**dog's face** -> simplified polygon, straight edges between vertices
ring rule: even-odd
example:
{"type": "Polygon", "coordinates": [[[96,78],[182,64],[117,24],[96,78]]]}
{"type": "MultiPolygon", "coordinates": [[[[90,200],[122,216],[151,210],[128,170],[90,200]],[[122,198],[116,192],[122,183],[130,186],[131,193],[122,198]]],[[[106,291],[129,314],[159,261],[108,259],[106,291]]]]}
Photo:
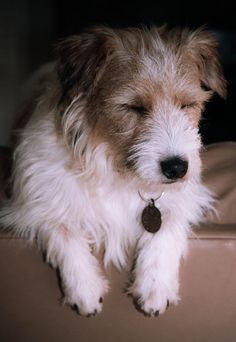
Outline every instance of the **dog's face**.
{"type": "MultiPolygon", "coordinates": [[[[61,84],[61,96],[59,104],[63,134],[72,147],[83,140],[81,136],[87,136],[95,147],[102,143],[106,142],[108,158],[112,158],[114,167],[121,172],[131,173],[147,184],[172,183],[199,175],[200,167],[199,155],[200,141],[198,133],[198,125],[205,103],[215,91],[223,97],[225,93],[225,84],[216,50],[216,43],[210,33],[203,31],[175,30],[169,31],[164,28],[117,30],[98,28],[65,40],[59,47],[60,60],[58,66],[59,77],[61,84]]],[[[82,153],[86,153],[85,142],[82,153]]]]}

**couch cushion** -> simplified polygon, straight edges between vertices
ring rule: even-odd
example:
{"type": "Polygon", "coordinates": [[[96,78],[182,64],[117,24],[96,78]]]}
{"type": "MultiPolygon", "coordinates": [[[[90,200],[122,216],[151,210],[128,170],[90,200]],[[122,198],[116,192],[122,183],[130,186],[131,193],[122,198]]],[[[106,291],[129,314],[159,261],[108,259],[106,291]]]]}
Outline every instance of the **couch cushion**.
{"type": "Polygon", "coordinates": [[[1,272],[0,291],[1,296],[0,315],[1,319],[0,336],[0,341],[5,342],[19,341],[30,342],[47,342],[51,341],[64,342],[142,342],[146,341],[151,342],[163,341],[168,342],[187,342],[192,341],[201,342],[236,342],[236,329],[235,325],[236,309],[236,275],[234,271],[236,266],[236,241],[210,240],[191,240],[188,258],[181,266],[181,281],[180,294],[182,299],[176,307],[170,306],[166,313],[156,318],[147,318],[135,309],[131,299],[122,291],[128,279],[126,272],[119,272],[110,267],[106,274],[111,283],[111,290],[105,298],[103,312],[96,317],[88,318],[79,316],[67,306],[60,305],[61,294],[57,281],[56,272],[42,262],[41,256],[35,248],[25,248],[20,240],[15,240],[0,239],[0,268],[1,272]]]}
{"type": "Polygon", "coordinates": [[[208,188],[214,192],[217,200],[215,206],[218,214],[207,218],[211,223],[222,224],[232,224],[236,223],[236,142],[225,142],[223,143],[218,143],[210,145],[202,152],[203,168],[203,179],[208,188]]]}

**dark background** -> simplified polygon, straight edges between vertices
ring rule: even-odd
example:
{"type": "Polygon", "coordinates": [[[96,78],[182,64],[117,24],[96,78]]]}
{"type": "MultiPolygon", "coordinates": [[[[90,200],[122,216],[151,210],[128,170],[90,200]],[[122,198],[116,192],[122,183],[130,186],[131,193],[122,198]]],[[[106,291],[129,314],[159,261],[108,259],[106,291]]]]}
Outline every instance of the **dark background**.
{"type": "MultiPolygon", "coordinates": [[[[226,101],[222,100],[216,95],[211,102],[207,104],[201,125],[201,129],[204,143],[231,140],[236,140],[235,108],[236,104],[236,12],[234,8],[234,1],[211,2],[183,1],[148,1],[144,0],[132,1],[78,1],[66,0],[62,1],[50,0],[32,1],[28,0],[16,1],[0,2],[0,13],[3,18],[2,22],[1,37],[3,44],[2,66],[4,67],[0,88],[6,92],[6,86],[9,82],[9,74],[11,82],[7,95],[13,101],[17,96],[19,84],[25,80],[32,71],[47,61],[54,58],[53,45],[58,39],[74,33],[78,33],[84,28],[91,25],[104,24],[120,27],[142,24],[150,25],[155,24],[160,25],[167,23],[170,27],[177,26],[187,26],[194,28],[204,25],[209,29],[214,31],[220,43],[220,55],[228,85],[228,96],[226,101]],[[11,42],[15,42],[14,47],[11,42]]],[[[5,105],[9,113],[9,105],[5,105]]]]}

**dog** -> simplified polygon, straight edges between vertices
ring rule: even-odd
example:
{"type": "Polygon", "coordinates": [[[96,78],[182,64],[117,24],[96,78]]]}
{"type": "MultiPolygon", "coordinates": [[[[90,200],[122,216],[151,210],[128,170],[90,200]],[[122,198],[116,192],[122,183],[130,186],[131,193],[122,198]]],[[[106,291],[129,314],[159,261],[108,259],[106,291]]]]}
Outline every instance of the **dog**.
{"type": "Polygon", "coordinates": [[[201,182],[201,141],[198,128],[204,105],[215,92],[225,98],[226,86],[217,51],[217,43],[212,33],[202,28],[192,31],[187,28],[172,29],[156,26],[123,29],[103,27],[90,28],[79,34],[60,41],[57,47],[57,60],[40,70],[31,83],[29,96],[21,116],[25,118],[14,154],[12,185],[12,196],[5,202],[0,215],[0,223],[31,242],[36,241],[40,249],[45,252],[47,262],[60,270],[65,302],[78,310],[81,315],[89,316],[101,313],[104,297],[110,286],[97,256],[102,249],[104,267],[111,263],[118,268],[131,267],[131,277],[127,290],[144,314],[154,317],[164,312],[169,304],[176,304],[179,300],[179,265],[187,250],[187,241],[192,225],[198,224],[204,217],[204,212],[213,208],[213,195],[201,182]]]}

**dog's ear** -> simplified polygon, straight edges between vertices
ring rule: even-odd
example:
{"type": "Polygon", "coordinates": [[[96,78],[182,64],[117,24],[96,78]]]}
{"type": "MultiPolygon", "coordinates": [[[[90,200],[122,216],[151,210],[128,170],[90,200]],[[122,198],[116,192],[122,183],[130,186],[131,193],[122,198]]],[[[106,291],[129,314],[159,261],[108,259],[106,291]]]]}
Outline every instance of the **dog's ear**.
{"type": "Polygon", "coordinates": [[[79,35],[72,36],[60,42],[57,47],[58,59],[58,74],[61,85],[61,96],[60,103],[63,103],[66,99],[70,100],[80,92],[86,95],[90,93],[92,87],[98,80],[104,70],[106,62],[114,49],[114,30],[100,27],[102,28],[93,28],[84,32],[79,35]]]}
{"type": "Polygon", "coordinates": [[[218,47],[218,43],[214,36],[211,32],[200,29],[189,35],[189,39],[188,46],[190,47],[191,55],[197,65],[199,70],[200,80],[204,88],[211,90],[217,93],[224,98],[226,97],[226,82],[223,75],[223,71],[219,61],[218,47]]]}

